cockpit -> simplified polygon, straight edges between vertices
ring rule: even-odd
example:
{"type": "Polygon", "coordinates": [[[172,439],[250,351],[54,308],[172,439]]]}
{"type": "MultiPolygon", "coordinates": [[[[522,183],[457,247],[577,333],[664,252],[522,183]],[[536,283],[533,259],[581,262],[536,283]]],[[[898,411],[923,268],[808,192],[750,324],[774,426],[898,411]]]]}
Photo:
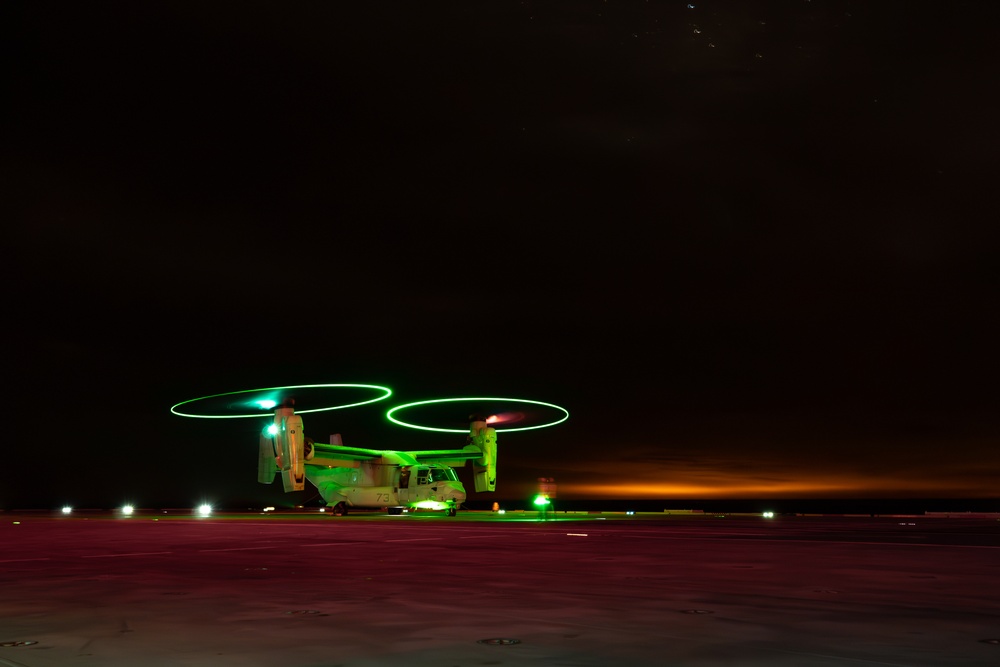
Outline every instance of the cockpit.
{"type": "Polygon", "coordinates": [[[417,486],[449,481],[459,481],[455,470],[449,467],[441,467],[433,466],[431,467],[421,467],[415,468],[416,482],[417,486]]]}
{"type": "Polygon", "coordinates": [[[458,476],[452,468],[424,468],[417,470],[417,484],[433,484],[436,482],[458,481],[458,476]]]}

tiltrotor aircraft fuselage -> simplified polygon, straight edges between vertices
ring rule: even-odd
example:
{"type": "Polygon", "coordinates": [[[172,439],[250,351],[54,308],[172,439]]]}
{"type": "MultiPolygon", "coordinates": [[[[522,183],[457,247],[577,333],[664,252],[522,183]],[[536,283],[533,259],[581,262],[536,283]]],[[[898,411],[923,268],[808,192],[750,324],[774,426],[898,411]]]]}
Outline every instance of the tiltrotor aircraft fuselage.
{"type": "Polygon", "coordinates": [[[343,446],[339,433],[331,435],[329,444],[316,443],[305,436],[302,419],[289,404],[275,408],[274,419],[260,436],[258,482],[271,484],[280,471],[285,492],[304,490],[306,480],[314,486],[335,515],[345,515],[349,508],[384,508],[391,514],[401,513],[404,508],[442,510],[452,517],[468,497],[455,469],[472,460],[475,489],[478,493],[495,491],[497,450],[496,432],[484,418],[472,417],[466,445],[461,449],[409,451],[367,449],[343,446]]]}

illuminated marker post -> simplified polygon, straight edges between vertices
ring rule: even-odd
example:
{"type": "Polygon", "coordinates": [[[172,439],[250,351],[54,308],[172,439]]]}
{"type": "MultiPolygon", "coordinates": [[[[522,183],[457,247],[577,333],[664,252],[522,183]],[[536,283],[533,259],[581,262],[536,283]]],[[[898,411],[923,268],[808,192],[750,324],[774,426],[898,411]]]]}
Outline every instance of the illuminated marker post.
{"type": "Polygon", "coordinates": [[[556,486],[554,478],[538,477],[539,487],[539,492],[534,501],[540,512],[543,520],[547,519],[549,510],[553,509],[552,504],[552,500],[556,495],[556,486]]]}

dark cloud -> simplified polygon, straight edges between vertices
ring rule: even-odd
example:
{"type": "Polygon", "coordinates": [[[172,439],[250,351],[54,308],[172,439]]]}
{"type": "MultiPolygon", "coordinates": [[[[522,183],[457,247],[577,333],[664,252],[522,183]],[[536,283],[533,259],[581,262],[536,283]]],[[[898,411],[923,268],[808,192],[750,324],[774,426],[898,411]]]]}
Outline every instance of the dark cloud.
{"type": "MultiPolygon", "coordinates": [[[[20,406],[70,405],[60,417],[46,409],[45,427],[65,462],[85,451],[150,469],[144,450],[84,428],[96,402],[115,404],[134,434],[172,452],[196,434],[164,412],[175,402],[203,394],[279,384],[346,381],[389,383],[403,399],[482,392],[551,401],[569,408],[571,420],[541,435],[511,434],[504,480],[558,471],[567,485],[613,493],[616,474],[623,494],[676,485],[698,494],[929,494],[940,469],[939,493],[988,488],[997,457],[985,444],[996,435],[996,308],[998,231],[991,219],[989,64],[996,48],[980,3],[887,2],[876,6],[844,1],[794,3],[552,3],[478,7],[456,2],[431,8],[405,3],[285,7],[270,3],[16,4],[6,9],[13,103],[4,110],[13,132],[1,168],[16,208],[9,307],[17,318],[14,368],[20,406]],[[973,465],[941,468],[932,458],[937,451],[959,451],[973,465]]],[[[361,440],[406,440],[376,418],[347,422],[361,440]]]]}

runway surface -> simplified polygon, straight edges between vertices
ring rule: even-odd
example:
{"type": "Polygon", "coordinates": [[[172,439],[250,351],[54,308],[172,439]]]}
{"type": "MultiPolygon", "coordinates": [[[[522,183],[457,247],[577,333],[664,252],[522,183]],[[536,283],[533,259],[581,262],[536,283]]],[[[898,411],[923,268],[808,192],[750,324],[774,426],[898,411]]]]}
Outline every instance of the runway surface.
{"type": "Polygon", "coordinates": [[[182,511],[154,511],[121,518],[112,513],[76,513],[67,517],[38,513],[0,514],[0,666],[242,666],[295,667],[398,665],[448,667],[483,665],[848,666],[995,666],[1000,664],[1000,522],[996,518],[687,516],[683,515],[557,514],[544,522],[532,513],[465,512],[453,518],[427,512],[400,516],[248,513],[199,518],[182,511]]]}

